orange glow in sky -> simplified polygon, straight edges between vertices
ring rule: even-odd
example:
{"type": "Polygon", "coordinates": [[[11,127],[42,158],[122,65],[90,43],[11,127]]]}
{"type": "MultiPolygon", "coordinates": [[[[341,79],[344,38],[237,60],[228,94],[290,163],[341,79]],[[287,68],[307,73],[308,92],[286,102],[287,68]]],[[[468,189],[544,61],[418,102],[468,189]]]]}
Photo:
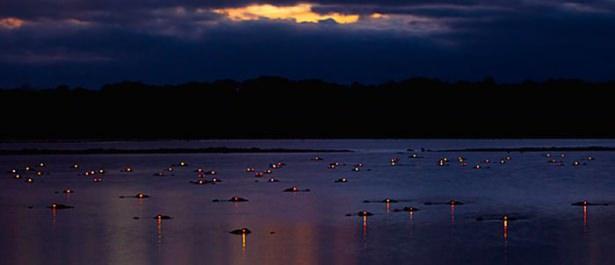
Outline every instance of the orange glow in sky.
{"type": "Polygon", "coordinates": [[[0,28],[14,29],[19,28],[24,24],[24,21],[20,19],[11,17],[7,17],[9,18],[0,18],[0,28]]]}
{"type": "Polygon", "coordinates": [[[292,20],[298,23],[317,23],[320,21],[330,19],[340,24],[348,24],[355,23],[359,20],[360,16],[356,14],[344,14],[335,12],[323,14],[320,14],[312,10],[312,5],[310,4],[303,3],[290,6],[276,6],[268,4],[261,4],[249,5],[244,7],[215,9],[214,12],[225,16],[234,21],[244,21],[264,19],[279,20],[292,20]]]}
{"type": "Polygon", "coordinates": [[[387,18],[388,16],[381,13],[374,13],[369,16],[373,19],[380,19],[387,18]]]}

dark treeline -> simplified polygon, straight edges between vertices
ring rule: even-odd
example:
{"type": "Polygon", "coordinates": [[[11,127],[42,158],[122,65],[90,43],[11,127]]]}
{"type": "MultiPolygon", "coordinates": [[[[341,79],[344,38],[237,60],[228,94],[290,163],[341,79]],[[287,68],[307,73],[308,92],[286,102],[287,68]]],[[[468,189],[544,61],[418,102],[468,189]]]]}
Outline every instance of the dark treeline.
{"type": "Polygon", "coordinates": [[[293,81],[275,77],[264,77],[245,81],[219,81],[208,83],[189,83],[178,85],[149,85],[136,82],[125,82],[107,85],[97,91],[63,86],[53,89],[6,89],[0,91],[1,124],[0,139],[115,139],[208,138],[314,138],[453,137],[615,137],[614,106],[615,82],[592,83],[575,80],[555,80],[514,84],[497,84],[489,79],[478,82],[444,82],[432,79],[418,78],[375,85],[343,85],[314,80],[293,81]]]}

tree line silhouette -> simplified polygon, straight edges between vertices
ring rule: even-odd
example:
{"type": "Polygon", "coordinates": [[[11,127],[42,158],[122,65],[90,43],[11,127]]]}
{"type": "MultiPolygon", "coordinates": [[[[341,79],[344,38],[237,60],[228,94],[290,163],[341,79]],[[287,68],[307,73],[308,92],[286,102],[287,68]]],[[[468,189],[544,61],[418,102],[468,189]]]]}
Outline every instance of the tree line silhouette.
{"type": "Polygon", "coordinates": [[[1,113],[0,138],[5,140],[20,139],[146,139],[245,138],[456,138],[479,137],[499,138],[534,137],[615,137],[614,109],[615,82],[589,82],[578,80],[564,79],[508,84],[498,84],[489,78],[475,82],[446,82],[435,79],[417,78],[374,85],[353,83],[346,85],[314,80],[294,81],[278,77],[262,77],[243,81],[224,80],[212,82],[193,82],[177,85],[153,85],[136,82],[124,82],[105,85],[100,89],[92,90],[62,86],[51,89],[0,89],[0,109],[1,113]]]}

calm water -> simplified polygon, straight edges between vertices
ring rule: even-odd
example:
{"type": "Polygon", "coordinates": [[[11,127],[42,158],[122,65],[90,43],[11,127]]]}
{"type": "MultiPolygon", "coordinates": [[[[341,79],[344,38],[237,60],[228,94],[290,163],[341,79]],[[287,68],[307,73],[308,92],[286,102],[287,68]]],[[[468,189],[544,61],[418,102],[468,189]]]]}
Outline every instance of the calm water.
{"type": "Polygon", "coordinates": [[[0,264],[359,264],[613,264],[615,242],[615,206],[574,207],[570,203],[585,200],[596,202],[615,202],[615,152],[567,152],[565,158],[554,152],[552,159],[563,160],[563,167],[548,163],[544,153],[417,153],[424,158],[410,160],[407,148],[434,148],[549,146],[615,146],[615,140],[432,140],[228,141],[187,142],[21,143],[0,143],[0,148],[86,148],[97,147],[130,148],[226,146],[236,147],[334,148],[353,149],[353,153],[320,154],[324,161],[312,161],[313,154],[236,154],[0,156],[0,207],[0,264]],[[214,170],[223,182],[215,185],[195,185],[188,182],[198,179],[194,169],[214,170]],[[46,162],[44,177],[22,172],[22,179],[16,180],[8,170],[36,164],[46,162]],[[245,171],[246,166],[261,171],[279,160],[287,165],[260,179],[245,171]],[[92,177],[81,175],[86,170],[106,169],[102,182],[94,183],[92,177]],[[176,168],[171,176],[152,175],[184,160],[189,166],[176,168]],[[227,199],[235,195],[247,198],[250,202],[234,203],[213,203],[213,199],[227,199]],[[444,202],[451,199],[463,201],[465,205],[425,205],[424,202],[444,202]],[[310,188],[312,192],[286,193],[281,191],[292,186],[310,188]],[[51,210],[46,207],[54,202],[74,206],[74,209],[51,210]],[[364,200],[382,200],[386,198],[400,200],[399,204],[363,203],[364,200]],[[245,237],[228,232],[243,226],[253,232],[245,237]],[[375,214],[365,219],[345,214],[366,210],[375,214]],[[123,195],[134,195],[139,192],[151,195],[148,199],[118,198],[123,195]],[[174,219],[158,222],[151,218],[157,214],[169,215],[174,219]],[[414,213],[392,211],[406,206],[420,208],[414,213]],[[437,161],[445,156],[452,160],[449,166],[439,167],[437,161]],[[455,160],[462,154],[470,165],[463,167],[455,160]],[[479,169],[472,167],[486,159],[493,161],[479,169]],[[327,168],[332,161],[347,164],[334,169],[327,168]],[[358,173],[351,171],[355,163],[365,164],[358,173]],[[504,214],[512,217],[506,228],[501,218],[504,214]],[[401,158],[397,166],[391,166],[389,160],[396,157],[401,158]],[[347,177],[348,183],[333,183],[339,177],[347,177]],[[272,184],[266,181],[272,175],[281,181],[272,184]],[[495,216],[492,220],[477,221],[480,216],[495,216]],[[128,166],[135,170],[131,174],[119,171],[128,166]],[[506,164],[499,164],[500,158],[512,156],[506,164]],[[69,195],[61,193],[68,187],[76,192],[69,195]],[[574,160],[584,162],[585,166],[572,166],[574,160]],[[26,185],[24,178],[32,176],[34,182],[26,185]],[[80,169],[71,168],[76,161],[80,169]],[[589,155],[596,159],[584,161],[589,155]]]}

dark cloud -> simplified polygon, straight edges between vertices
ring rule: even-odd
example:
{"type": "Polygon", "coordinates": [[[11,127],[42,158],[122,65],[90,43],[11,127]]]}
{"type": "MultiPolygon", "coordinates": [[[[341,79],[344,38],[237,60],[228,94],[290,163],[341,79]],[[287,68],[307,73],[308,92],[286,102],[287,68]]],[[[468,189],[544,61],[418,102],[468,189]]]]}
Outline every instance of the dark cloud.
{"type": "MultiPolygon", "coordinates": [[[[350,81],[377,82],[414,76],[427,76],[448,79],[479,79],[490,74],[499,80],[512,81],[558,77],[573,77],[589,79],[611,79],[615,68],[615,56],[611,50],[615,45],[615,4],[611,1],[401,1],[326,0],[314,1],[314,11],[321,13],[337,12],[362,15],[362,19],[355,24],[341,25],[335,22],[299,24],[287,21],[266,20],[235,22],[212,12],[213,8],[238,7],[257,2],[253,1],[195,1],[187,0],[131,1],[107,0],[29,1],[5,0],[0,3],[0,18],[11,18],[25,21],[20,27],[0,27],[0,86],[33,85],[80,84],[90,86],[127,79],[161,83],[169,83],[226,78],[242,79],[263,75],[281,75],[293,78],[317,78],[346,82],[350,81]],[[371,19],[367,16],[375,12],[387,15],[387,19],[371,19]]],[[[297,1],[266,1],[278,5],[292,5],[297,1]]]]}

